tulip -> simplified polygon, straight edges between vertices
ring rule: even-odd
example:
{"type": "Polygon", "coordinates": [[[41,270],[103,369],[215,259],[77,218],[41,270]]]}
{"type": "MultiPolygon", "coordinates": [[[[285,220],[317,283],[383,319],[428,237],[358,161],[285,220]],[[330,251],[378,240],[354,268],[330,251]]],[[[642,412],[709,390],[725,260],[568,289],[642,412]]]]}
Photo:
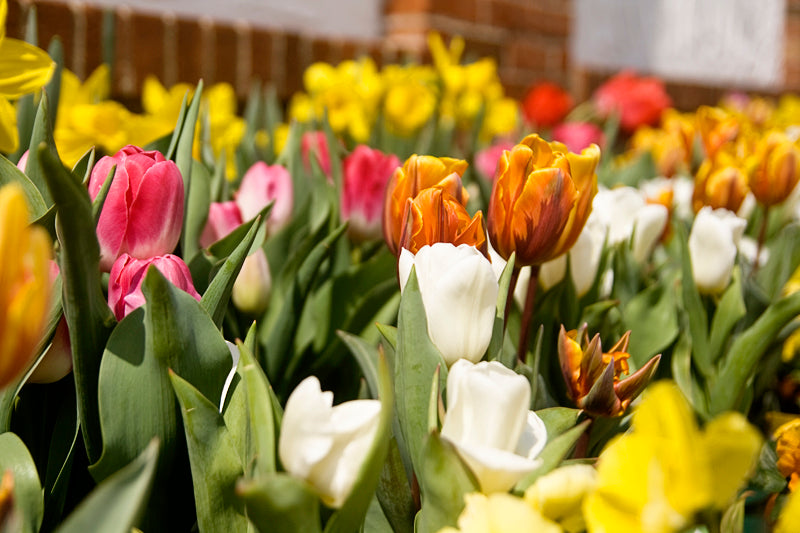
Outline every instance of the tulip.
{"type": "Polygon", "coordinates": [[[570,152],[579,153],[584,149],[593,144],[603,147],[605,140],[603,132],[596,124],[588,122],[565,122],[554,127],[551,133],[552,140],[563,143],[568,148],[570,152]]]}
{"type": "Polygon", "coordinates": [[[734,115],[720,108],[705,106],[700,106],[695,113],[696,117],[697,129],[707,158],[713,159],[722,148],[730,146],[736,139],[740,133],[741,127],[739,119],[734,115]]]}
{"type": "Polygon", "coordinates": [[[563,377],[567,385],[567,395],[579,407],[592,416],[616,417],[622,415],[630,404],[646,387],[654,375],[660,360],[660,355],[656,355],[635,373],[623,379],[623,375],[629,372],[627,348],[630,332],[626,333],[607,353],[603,352],[598,334],[590,342],[585,325],[578,330],[566,331],[562,324],[558,339],[558,354],[563,377]]]}
{"type": "Polygon", "coordinates": [[[383,202],[386,186],[394,171],[399,165],[399,159],[394,154],[387,154],[360,144],[344,161],[344,175],[341,199],[341,215],[343,220],[349,220],[348,231],[353,238],[360,241],[380,238],[381,232],[383,202]]]}
{"type": "MultiPolygon", "coordinates": [[[[29,377],[27,381],[31,383],[52,383],[60,380],[72,371],[73,365],[68,327],[66,318],[62,316],[57,326],[50,344],[46,349],[44,354],[29,377]]],[[[55,282],[60,273],[60,269],[56,261],[49,260],[49,281],[52,289],[55,282]]]]}
{"type": "Polygon", "coordinates": [[[384,238],[390,250],[395,254],[399,254],[401,248],[400,243],[401,234],[405,226],[404,217],[408,200],[413,199],[423,190],[429,188],[436,188],[448,193],[453,199],[465,207],[469,197],[466,189],[462,186],[461,177],[467,166],[466,161],[449,158],[437,158],[430,156],[422,156],[412,155],[400,168],[396,169],[387,186],[383,212],[383,228],[384,238]]]}
{"type": "Polygon", "coordinates": [[[562,121],[573,105],[571,96],[559,86],[550,82],[541,82],[529,89],[522,103],[522,109],[526,119],[539,128],[550,128],[562,121]]]}
{"type": "Polygon", "coordinates": [[[407,200],[407,208],[404,217],[404,227],[400,240],[400,247],[415,253],[424,246],[440,242],[451,243],[455,245],[466,244],[475,247],[485,255],[487,255],[486,231],[481,211],[471,218],[464,207],[446,192],[436,188],[430,188],[422,191],[416,198],[407,200]]]}
{"type": "Polygon", "coordinates": [[[742,209],[749,191],[747,174],[740,163],[727,153],[722,152],[713,159],[707,159],[700,166],[695,177],[695,185],[692,200],[693,207],[696,213],[704,206],[709,206],[715,209],[723,208],[733,212],[738,212],[742,209]]]}
{"type": "Polygon", "coordinates": [[[178,288],[186,292],[199,301],[201,297],[194,287],[189,269],[180,257],[170,254],[142,260],[123,254],[113,265],[110,275],[108,293],[108,303],[118,321],[146,302],[141,287],[149,265],[155,266],[164,276],[178,288]]]}
{"type": "Polygon", "coordinates": [[[520,266],[537,265],[556,258],[570,249],[579,236],[590,213],[592,200],[597,191],[597,178],[595,171],[600,155],[599,147],[593,145],[583,151],[581,155],[570,153],[559,143],[548,143],[533,133],[501,157],[489,204],[488,229],[492,245],[503,258],[508,259],[512,252],[516,252],[516,264],[520,266]]]}
{"type": "Polygon", "coordinates": [[[333,392],[322,392],[319,381],[316,377],[312,376],[305,379],[296,387],[287,400],[282,419],[278,448],[280,460],[287,472],[308,482],[319,494],[324,504],[335,509],[341,507],[352,490],[363,462],[373,443],[381,407],[379,400],[357,400],[345,402],[333,407],[333,392]]]}
{"type": "Polygon", "coordinates": [[[114,155],[102,157],[93,168],[88,187],[92,201],[97,196],[112,166],[116,165],[116,171],[97,224],[97,236],[101,251],[100,266],[103,271],[109,271],[115,260],[125,253],[139,260],[170,253],[178,243],[182,228],[184,209],[184,185],[180,172],[174,162],[166,160],[159,151],[146,151],[129,144],[114,155]]]}
{"type": "Polygon", "coordinates": [[[777,468],[782,476],[789,479],[788,488],[794,493],[800,486],[800,418],[795,418],[778,427],[774,433],[774,438],[776,442],[777,468]]]}
{"type": "Polygon", "coordinates": [[[29,213],[23,190],[19,185],[12,184],[0,187],[0,391],[26,371],[36,354],[35,350],[41,339],[46,321],[50,302],[49,260],[51,253],[50,239],[46,231],[38,226],[29,226],[29,213]]]}
{"type": "Polygon", "coordinates": [[[239,208],[236,202],[232,201],[226,202],[215,202],[211,203],[206,224],[200,237],[200,245],[205,248],[225,237],[243,223],[242,216],[239,208]]]}
{"type": "Polygon", "coordinates": [[[459,455],[476,476],[482,493],[506,492],[527,474],[534,470],[541,461],[536,458],[543,449],[547,439],[546,427],[540,418],[530,409],[530,385],[527,379],[495,361],[475,363],[465,360],[455,362],[449,371],[447,381],[447,409],[440,434],[454,445],[459,455]]]}
{"type": "Polygon", "coordinates": [[[697,214],[689,236],[688,244],[694,278],[698,289],[707,293],[718,293],[724,290],[730,282],[739,243],[746,227],[747,221],[724,209],[717,209],[713,210],[709,207],[705,207],[697,214]]]}
{"type": "Polygon", "coordinates": [[[477,152],[475,156],[475,166],[485,178],[492,180],[494,178],[500,158],[504,152],[512,149],[514,145],[509,141],[501,141],[492,145],[477,152]]]}
{"type": "Polygon", "coordinates": [[[268,261],[263,249],[257,249],[253,254],[245,258],[240,271],[234,283],[231,296],[233,303],[237,309],[247,314],[256,316],[261,314],[267,309],[271,293],[272,281],[268,261]]]}
{"type": "Polygon", "coordinates": [[[593,221],[594,212],[587,222],[577,241],[568,253],[541,265],[539,273],[539,283],[547,290],[553,287],[563,279],[566,273],[567,257],[569,257],[570,273],[578,297],[585,295],[594,285],[606,239],[607,228],[601,224],[593,221]]]}
{"type": "Polygon", "coordinates": [[[580,533],[586,529],[582,508],[585,497],[595,489],[597,475],[594,466],[583,464],[572,464],[552,471],[538,478],[535,483],[526,490],[524,495],[525,501],[535,509],[539,510],[544,517],[558,523],[566,533],[580,533]]]}
{"type": "Polygon", "coordinates": [[[623,71],[608,80],[596,90],[593,96],[594,104],[601,116],[608,116],[612,113],[619,113],[620,128],[624,131],[630,133],[640,126],[645,125],[655,125],[659,120],[663,111],[670,107],[672,101],[666,92],[663,81],[653,77],[640,77],[630,71],[623,71]]]}
{"type": "Polygon", "coordinates": [[[293,185],[291,177],[287,169],[279,165],[268,166],[265,162],[260,161],[252,165],[245,174],[234,199],[240,210],[242,219],[246,221],[253,219],[269,202],[274,201],[267,223],[268,232],[274,233],[286,225],[291,217],[293,206],[293,185]]]}
{"type": "Polygon", "coordinates": [[[305,132],[301,138],[301,152],[304,165],[306,172],[310,173],[312,168],[311,165],[311,155],[313,154],[321,169],[324,175],[330,179],[331,173],[331,160],[327,141],[327,137],[324,131],[316,131],[314,132],[305,132]]]}
{"type": "Polygon", "coordinates": [[[449,243],[440,243],[422,247],[416,255],[405,249],[401,253],[398,264],[402,292],[414,265],[426,315],[428,333],[433,343],[439,350],[448,366],[462,358],[475,362],[482,358],[490,342],[493,327],[497,296],[499,287],[489,261],[472,246],[465,245],[455,246],[449,243]]]}
{"type": "Polygon", "coordinates": [[[792,192],[800,179],[800,150],[796,143],[791,142],[785,134],[773,132],[764,137],[755,156],[759,163],[749,177],[749,183],[750,189],[758,202],[765,207],[770,207],[784,202],[792,192]]]}
{"type": "Polygon", "coordinates": [[[437,533],[485,533],[489,532],[514,533],[529,533],[534,531],[538,533],[561,533],[562,529],[556,524],[544,517],[521,498],[506,493],[495,493],[487,495],[480,493],[471,493],[464,496],[465,506],[457,521],[458,529],[447,527],[442,529],[437,533]]]}

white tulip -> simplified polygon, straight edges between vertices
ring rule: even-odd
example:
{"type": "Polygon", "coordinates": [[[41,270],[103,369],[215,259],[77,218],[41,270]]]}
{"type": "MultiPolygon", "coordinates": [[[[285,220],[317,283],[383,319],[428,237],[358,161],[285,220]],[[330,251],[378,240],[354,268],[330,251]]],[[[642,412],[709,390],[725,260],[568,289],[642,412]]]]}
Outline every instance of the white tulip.
{"type": "Polygon", "coordinates": [[[433,343],[439,350],[448,366],[459,359],[464,358],[474,362],[482,358],[490,342],[496,310],[496,304],[499,287],[490,263],[476,248],[466,245],[455,246],[449,243],[437,243],[431,246],[423,246],[416,255],[403,248],[398,265],[401,288],[403,292],[413,265],[415,268],[427,320],[428,333],[433,343]]]}
{"type": "MultiPolygon", "coordinates": [[[[531,273],[531,266],[524,266],[519,269],[518,277],[513,296],[520,308],[524,307],[528,287],[531,273]]],[[[499,255],[489,243],[488,250],[492,267],[499,284],[499,280],[508,262],[499,255]]]]}
{"type": "Polygon", "coordinates": [[[461,359],[450,368],[447,381],[447,410],[441,432],[442,436],[454,445],[459,454],[475,475],[483,493],[506,492],[527,474],[533,471],[541,463],[537,458],[546,443],[547,435],[544,423],[530,408],[530,385],[527,379],[495,361],[474,363],[461,359]]]}
{"type": "Polygon", "coordinates": [[[364,460],[372,445],[376,433],[381,406],[379,400],[358,400],[346,402],[333,407],[333,392],[322,392],[317,377],[311,376],[302,381],[288,398],[282,420],[278,449],[280,460],[287,472],[305,480],[317,490],[325,504],[333,508],[339,508],[349,496],[364,460]]]}
{"type": "Polygon", "coordinates": [[[649,256],[658,241],[666,226],[669,212],[665,206],[658,204],[648,204],[640,190],[630,187],[621,187],[610,190],[599,190],[593,201],[593,210],[591,217],[596,216],[598,221],[608,228],[608,243],[613,246],[620,243],[629,241],[633,235],[632,248],[634,260],[642,264],[649,256]]]}
{"type": "Polygon", "coordinates": [[[231,296],[234,305],[241,311],[253,315],[260,315],[267,309],[271,293],[272,281],[268,262],[263,249],[258,249],[255,253],[245,258],[241,270],[234,283],[231,296]]]}
{"type": "Polygon", "coordinates": [[[566,273],[567,255],[569,256],[571,277],[578,296],[582,296],[590,290],[596,278],[606,236],[606,228],[596,219],[591,214],[578,239],[568,253],[554,260],[542,264],[539,274],[539,282],[546,291],[561,281],[566,273]]]}
{"type": "Polygon", "coordinates": [[[714,210],[707,206],[698,212],[692,227],[688,242],[693,273],[698,290],[708,293],[718,293],[725,289],[730,281],[737,253],[737,249],[747,222],[726,209],[718,209],[714,210]]]}

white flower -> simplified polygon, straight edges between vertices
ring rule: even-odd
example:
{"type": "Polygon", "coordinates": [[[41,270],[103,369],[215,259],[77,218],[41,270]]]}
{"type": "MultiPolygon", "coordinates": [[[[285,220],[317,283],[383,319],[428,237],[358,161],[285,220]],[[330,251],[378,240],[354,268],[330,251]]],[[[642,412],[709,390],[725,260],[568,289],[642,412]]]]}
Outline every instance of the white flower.
{"type": "MultiPolygon", "coordinates": [[[[520,267],[517,281],[514,292],[514,299],[521,308],[524,306],[531,273],[531,266],[520,267]]],[[[488,246],[488,250],[492,267],[499,284],[499,280],[508,262],[499,255],[487,240],[488,246]]],[[[563,271],[561,275],[563,279],[563,271]]]]}
{"type": "Polygon", "coordinates": [[[255,253],[245,258],[241,270],[234,283],[231,296],[233,303],[240,311],[253,315],[260,315],[267,309],[271,293],[272,281],[268,262],[263,249],[258,249],[255,253]]]}
{"type": "Polygon", "coordinates": [[[593,201],[593,211],[589,218],[594,217],[608,229],[608,243],[612,246],[622,242],[627,242],[633,236],[632,249],[634,260],[642,264],[649,256],[659,239],[665,228],[668,217],[668,210],[665,206],[658,204],[648,204],[640,190],[630,187],[622,187],[610,190],[599,190],[593,201]]]}
{"type": "Polygon", "coordinates": [[[707,206],[698,212],[692,227],[688,242],[693,273],[698,290],[708,293],[718,293],[725,289],[730,281],[739,243],[742,237],[747,222],[730,211],[723,209],[714,210],[707,206]]]}
{"type": "Polygon", "coordinates": [[[333,408],[333,392],[322,392],[317,377],[311,376],[302,381],[288,398],[282,420],[278,449],[280,460],[287,472],[305,480],[318,491],[323,502],[330,507],[339,508],[350,494],[364,460],[372,445],[376,433],[381,406],[379,400],[358,400],[346,402],[333,408]]]}
{"type": "Polygon", "coordinates": [[[530,385],[527,379],[495,361],[474,363],[461,359],[450,368],[447,381],[447,409],[441,434],[456,447],[459,454],[475,475],[483,493],[505,492],[539,465],[540,461],[536,459],[546,444],[547,436],[544,423],[530,408],[530,385]]]}
{"type": "Polygon", "coordinates": [[[567,263],[567,255],[569,255],[570,269],[572,279],[578,296],[582,296],[590,290],[596,278],[606,236],[606,228],[590,215],[578,239],[568,253],[554,260],[542,264],[539,274],[539,281],[546,291],[561,281],[565,275],[567,263]]]}
{"type": "Polygon", "coordinates": [[[403,292],[412,267],[416,266],[416,273],[427,319],[428,333],[433,343],[439,350],[448,366],[462,358],[475,362],[481,359],[490,342],[495,317],[498,286],[491,264],[476,248],[466,245],[455,246],[449,243],[437,243],[431,246],[423,246],[416,255],[403,248],[398,265],[401,288],[403,292]]]}
{"type": "Polygon", "coordinates": [[[226,340],[226,345],[227,345],[232,358],[232,367],[228,374],[224,383],[221,395],[219,409],[222,413],[230,386],[237,371],[238,364],[240,359],[240,352],[238,346],[226,340]]]}

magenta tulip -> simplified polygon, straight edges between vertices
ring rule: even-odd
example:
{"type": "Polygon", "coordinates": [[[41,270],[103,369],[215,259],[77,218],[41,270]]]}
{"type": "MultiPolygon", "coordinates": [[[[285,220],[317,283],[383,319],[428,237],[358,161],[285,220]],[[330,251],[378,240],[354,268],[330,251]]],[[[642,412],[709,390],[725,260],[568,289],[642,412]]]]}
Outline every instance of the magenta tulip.
{"type": "Polygon", "coordinates": [[[600,127],[593,123],[587,122],[565,122],[554,127],[551,133],[552,140],[560,142],[566,145],[570,152],[579,153],[592,144],[596,144],[602,148],[604,144],[604,134],[600,127]]]}
{"type": "Polygon", "coordinates": [[[208,217],[206,224],[200,238],[200,245],[205,248],[225,237],[242,224],[242,216],[239,208],[234,200],[226,202],[215,202],[210,205],[208,217]]]}
{"type": "Polygon", "coordinates": [[[148,258],[143,260],[137,259],[127,254],[123,254],[115,261],[111,270],[108,291],[108,303],[118,321],[132,311],[145,303],[145,299],[141,287],[149,265],[154,265],[161,273],[167,279],[180,289],[186,292],[199,301],[201,297],[194,287],[190,272],[187,266],[180,257],[170,254],[148,258]]]}
{"type": "Polygon", "coordinates": [[[325,132],[321,131],[305,132],[301,138],[301,152],[305,169],[309,174],[311,171],[311,153],[315,156],[318,163],[325,176],[330,180],[331,178],[331,163],[329,149],[325,132]]]}
{"type": "Polygon", "coordinates": [[[509,151],[515,146],[513,142],[506,140],[501,140],[490,146],[477,152],[475,156],[475,165],[483,177],[489,180],[493,180],[497,169],[497,165],[504,151],[509,151]]]}
{"type": "Polygon", "coordinates": [[[341,215],[343,220],[349,220],[349,233],[355,239],[360,241],[380,238],[382,234],[382,213],[386,186],[394,171],[401,165],[398,157],[392,154],[385,154],[379,150],[360,145],[344,160],[344,174],[341,198],[341,215]]]}
{"type": "Polygon", "coordinates": [[[112,166],[116,165],[116,172],[104,204],[97,226],[97,236],[101,250],[100,266],[103,271],[109,271],[115,260],[123,254],[128,254],[137,259],[144,259],[173,252],[181,233],[184,211],[184,188],[182,176],[174,162],[166,160],[159,151],[146,151],[129,144],[114,155],[101,158],[92,170],[89,185],[89,194],[93,201],[97,196],[112,166]]]}
{"type": "Polygon", "coordinates": [[[273,233],[283,227],[291,217],[293,205],[293,186],[291,177],[287,169],[279,165],[268,166],[266,163],[259,161],[249,168],[243,178],[239,189],[235,197],[235,201],[240,210],[243,221],[248,221],[255,217],[268,203],[275,200],[267,222],[268,232],[273,233]]]}

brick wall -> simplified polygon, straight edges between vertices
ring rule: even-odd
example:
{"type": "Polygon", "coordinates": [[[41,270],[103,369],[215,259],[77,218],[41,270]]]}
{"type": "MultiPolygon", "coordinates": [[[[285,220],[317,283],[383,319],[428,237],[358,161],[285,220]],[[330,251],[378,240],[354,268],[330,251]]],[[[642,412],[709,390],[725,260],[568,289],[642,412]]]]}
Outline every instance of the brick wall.
{"type": "MultiPolygon", "coordinates": [[[[207,83],[223,81],[233,84],[242,98],[246,95],[254,79],[268,80],[275,84],[279,95],[285,98],[302,87],[302,72],[308,64],[319,60],[333,63],[367,54],[379,65],[406,59],[427,60],[426,34],[433,29],[447,36],[462,35],[466,42],[465,56],[468,60],[487,55],[496,59],[501,77],[510,96],[521,97],[528,86],[539,80],[552,80],[570,89],[578,100],[588,97],[593,89],[612,73],[584,72],[571,63],[569,51],[572,0],[384,0],[384,39],[356,41],[290,33],[256,27],[246,24],[224,24],[201,18],[187,19],[168,14],[156,15],[138,13],[123,6],[109,12],[77,1],[9,0],[8,35],[21,37],[30,6],[36,4],[39,42],[45,46],[55,34],[63,40],[66,66],[83,78],[103,61],[102,31],[113,30],[116,62],[113,67],[113,95],[128,102],[136,99],[146,75],[151,72],[168,85],[181,81],[195,83],[202,77],[207,83]]],[[[787,0],[786,56],[785,75],[787,89],[800,90],[800,0],[787,0]]],[[[668,83],[670,92],[677,107],[689,109],[703,103],[714,103],[727,88],[668,83]]]]}

